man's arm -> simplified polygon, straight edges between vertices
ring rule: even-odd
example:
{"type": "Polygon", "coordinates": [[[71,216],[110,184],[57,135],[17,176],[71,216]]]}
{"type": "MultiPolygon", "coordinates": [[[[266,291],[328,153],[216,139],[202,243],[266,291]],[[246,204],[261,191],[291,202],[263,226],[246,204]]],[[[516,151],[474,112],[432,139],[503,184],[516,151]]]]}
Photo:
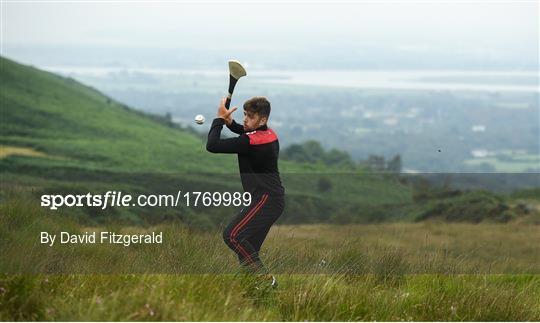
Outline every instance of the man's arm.
{"type": "Polygon", "coordinates": [[[245,133],[244,127],[241,125],[237,123],[236,123],[233,119],[230,125],[229,124],[227,125],[228,129],[237,134],[241,134],[245,133]]]}
{"type": "Polygon", "coordinates": [[[223,139],[220,138],[222,128],[225,123],[225,119],[221,118],[214,119],[209,132],[206,147],[207,151],[214,153],[246,153],[249,149],[249,139],[246,134],[235,138],[223,139]]]}

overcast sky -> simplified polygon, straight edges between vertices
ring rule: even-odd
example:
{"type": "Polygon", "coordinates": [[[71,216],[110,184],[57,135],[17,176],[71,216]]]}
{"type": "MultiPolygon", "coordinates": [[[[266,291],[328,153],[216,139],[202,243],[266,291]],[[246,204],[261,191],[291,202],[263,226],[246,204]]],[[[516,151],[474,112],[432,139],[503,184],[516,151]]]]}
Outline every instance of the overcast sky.
{"type": "Polygon", "coordinates": [[[371,44],[376,43],[417,48],[444,45],[452,47],[511,47],[530,50],[538,47],[538,1],[507,2],[495,1],[458,2],[454,1],[377,1],[357,3],[319,3],[297,2],[293,3],[243,2],[226,3],[212,2],[141,2],[117,1],[112,3],[96,2],[36,2],[2,1],[2,44],[67,44],[139,46],[154,46],[164,48],[186,47],[209,48],[267,48],[299,46],[312,42],[334,44],[350,42],[371,44]]]}

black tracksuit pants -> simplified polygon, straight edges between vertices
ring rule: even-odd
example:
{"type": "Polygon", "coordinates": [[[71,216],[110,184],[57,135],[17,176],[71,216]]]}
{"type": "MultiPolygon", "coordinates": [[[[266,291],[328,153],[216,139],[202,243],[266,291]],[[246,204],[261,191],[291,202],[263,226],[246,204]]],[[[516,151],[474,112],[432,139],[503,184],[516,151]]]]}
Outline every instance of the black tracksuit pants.
{"type": "Polygon", "coordinates": [[[255,273],[268,273],[259,256],[259,252],[264,241],[272,225],[281,215],[284,209],[285,203],[283,195],[277,195],[270,193],[260,193],[252,195],[252,203],[248,206],[243,208],[226,227],[223,233],[223,238],[225,242],[238,256],[241,265],[245,267],[248,271],[255,273]]]}

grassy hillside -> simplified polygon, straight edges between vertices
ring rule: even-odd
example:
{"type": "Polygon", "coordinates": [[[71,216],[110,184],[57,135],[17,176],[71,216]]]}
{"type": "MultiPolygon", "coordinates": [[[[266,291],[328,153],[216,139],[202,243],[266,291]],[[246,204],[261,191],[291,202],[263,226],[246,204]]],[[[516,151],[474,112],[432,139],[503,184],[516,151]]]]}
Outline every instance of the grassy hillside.
{"type": "Polygon", "coordinates": [[[103,95],[97,91],[73,80],[18,64],[2,57],[1,62],[2,102],[1,141],[5,146],[30,147],[45,154],[56,162],[61,160],[67,164],[88,167],[96,167],[123,171],[178,172],[199,172],[203,170],[214,172],[234,166],[233,158],[214,157],[205,151],[203,142],[193,134],[163,125],[103,95]]]}
{"type": "Polygon", "coordinates": [[[322,225],[278,226],[271,231],[262,251],[265,260],[280,282],[277,290],[255,290],[252,279],[236,274],[236,259],[223,243],[219,232],[194,232],[182,225],[159,225],[146,229],[138,227],[86,227],[67,217],[59,217],[54,213],[18,200],[13,200],[0,206],[0,252],[3,256],[0,268],[0,320],[95,320],[99,321],[122,320],[169,321],[173,320],[206,321],[212,320],[311,321],[381,320],[386,321],[538,321],[540,317],[539,236],[537,227],[523,224],[485,224],[403,223],[340,226],[322,225]],[[123,233],[163,231],[163,245],[131,245],[130,247],[102,244],[44,246],[36,238],[40,231],[57,232],[61,230],[76,233],[105,230],[123,233]]]}

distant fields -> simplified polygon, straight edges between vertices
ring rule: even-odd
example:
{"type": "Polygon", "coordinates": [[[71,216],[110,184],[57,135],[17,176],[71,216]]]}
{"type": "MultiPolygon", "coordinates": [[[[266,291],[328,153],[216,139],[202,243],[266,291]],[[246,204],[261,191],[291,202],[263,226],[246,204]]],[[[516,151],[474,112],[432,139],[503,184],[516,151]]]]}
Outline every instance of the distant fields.
{"type": "MultiPolygon", "coordinates": [[[[278,131],[285,145],[313,139],[320,141],[325,146],[346,150],[356,159],[365,159],[374,154],[390,158],[396,154],[400,154],[407,169],[435,172],[524,172],[532,166],[526,163],[502,165],[495,160],[469,162],[472,150],[481,149],[497,152],[505,150],[523,150],[538,157],[538,76],[533,72],[522,73],[454,71],[320,71],[260,71],[254,70],[236,90],[233,105],[240,105],[246,99],[254,95],[267,95],[273,103],[271,123],[278,131]],[[484,127],[485,131],[472,131],[475,126],[484,127]],[[529,89],[525,92],[512,91],[524,87],[529,89]]],[[[195,114],[213,115],[227,76],[225,71],[198,71],[126,69],[118,68],[96,74],[91,69],[60,69],[64,74],[72,73],[79,79],[96,86],[107,93],[142,110],[162,115],[170,113],[173,119],[191,125],[195,114]]],[[[195,127],[203,133],[207,127],[195,127]]]]}
{"type": "Polygon", "coordinates": [[[479,165],[485,163],[489,164],[493,166],[497,172],[517,173],[527,170],[538,172],[540,169],[540,156],[536,155],[519,155],[502,159],[502,160],[496,157],[489,157],[469,159],[464,161],[465,164],[474,165],[479,165]]]}

